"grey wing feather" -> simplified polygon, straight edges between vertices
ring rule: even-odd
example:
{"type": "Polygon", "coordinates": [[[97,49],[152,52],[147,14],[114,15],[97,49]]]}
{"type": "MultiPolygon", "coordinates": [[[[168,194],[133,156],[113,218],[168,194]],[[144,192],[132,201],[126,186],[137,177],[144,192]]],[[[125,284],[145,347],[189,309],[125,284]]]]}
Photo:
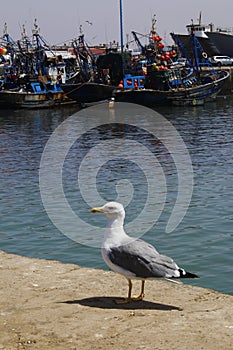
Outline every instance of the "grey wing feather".
{"type": "Polygon", "coordinates": [[[151,245],[139,239],[118,247],[112,247],[108,253],[109,257],[113,264],[115,264],[130,272],[134,273],[136,277],[147,278],[160,277],[164,277],[168,278],[175,277],[174,272],[179,268],[172,259],[166,256],[159,254],[155,248],[151,245]]]}

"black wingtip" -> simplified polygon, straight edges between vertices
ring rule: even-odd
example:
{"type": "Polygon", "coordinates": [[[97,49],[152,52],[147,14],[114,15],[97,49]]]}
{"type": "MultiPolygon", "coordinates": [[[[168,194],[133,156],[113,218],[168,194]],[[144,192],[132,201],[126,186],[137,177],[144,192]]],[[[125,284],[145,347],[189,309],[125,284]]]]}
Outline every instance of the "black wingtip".
{"type": "Polygon", "coordinates": [[[187,272],[181,269],[179,269],[180,274],[180,278],[199,278],[199,276],[193,273],[187,272]]]}

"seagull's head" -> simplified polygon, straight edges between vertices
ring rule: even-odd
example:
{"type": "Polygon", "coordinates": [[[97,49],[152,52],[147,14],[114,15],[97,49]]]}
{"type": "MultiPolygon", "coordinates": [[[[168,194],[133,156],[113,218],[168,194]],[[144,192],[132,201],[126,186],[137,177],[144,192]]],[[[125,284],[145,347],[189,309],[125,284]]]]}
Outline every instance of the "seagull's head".
{"type": "Polygon", "coordinates": [[[101,207],[95,207],[91,209],[91,212],[94,213],[102,213],[106,215],[109,219],[113,219],[118,218],[120,217],[124,219],[125,215],[125,211],[123,205],[120,203],[112,201],[107,203],[101,207]]]}

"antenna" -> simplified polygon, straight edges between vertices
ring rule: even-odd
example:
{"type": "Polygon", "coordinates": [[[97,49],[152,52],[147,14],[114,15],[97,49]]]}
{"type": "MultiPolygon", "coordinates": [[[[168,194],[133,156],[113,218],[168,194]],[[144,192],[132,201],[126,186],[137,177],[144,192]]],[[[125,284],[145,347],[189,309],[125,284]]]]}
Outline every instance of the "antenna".
{"type": "Polygon", "coordinates": [[[4,36],[8,35],[7,24],[5,21],[4,26],[3,32],[4,36]]]}

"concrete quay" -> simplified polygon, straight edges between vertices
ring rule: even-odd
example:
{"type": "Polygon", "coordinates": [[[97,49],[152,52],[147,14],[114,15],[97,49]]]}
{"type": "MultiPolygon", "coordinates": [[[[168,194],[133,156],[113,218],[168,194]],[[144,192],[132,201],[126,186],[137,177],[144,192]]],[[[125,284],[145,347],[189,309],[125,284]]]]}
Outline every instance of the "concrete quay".
{"type": "MultiPolygon", "coordinates": [[[[93,350],[138,350],[142,349],[165,350],[177,349],[182,350],[233,350],[233,315],[232,310],[233,296],[224,294],[208,289],[191,286],[187,284],[180,285],[169,283],[165,281],[147,281],[146,288],[146,296],[144,300],[126,304],[118,304],[114,301],[126,296],[127,290],[127,282],[125,278],[112,272],[87,268],[83,268],[73,264],[63,264],[57,261],[33,259],[10,254],[0,251],[0,349],[11,350],[93,350]]],[[[135,280],[134,287],[135,294],[139,289],[139,282],[135,280]]]]}
{"type": "Polygon", "coordinates": [[[233,66],[231,67],[225,67],[217,68],[223,70],[230,72],[229,73],[229,77],[226,81],[223,88],[220,93],[220,95],[228,95],[232,94],[233,90],[233,66]]]}

